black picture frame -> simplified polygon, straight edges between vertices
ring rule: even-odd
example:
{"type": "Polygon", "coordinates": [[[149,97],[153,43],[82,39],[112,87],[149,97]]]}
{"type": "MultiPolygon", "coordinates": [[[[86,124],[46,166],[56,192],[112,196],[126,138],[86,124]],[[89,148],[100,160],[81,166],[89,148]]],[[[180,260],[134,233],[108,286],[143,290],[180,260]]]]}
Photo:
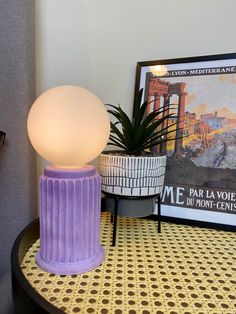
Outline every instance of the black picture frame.
{"type": "Polygon", "coordinates": [[[6,137],[6,133],[5,132],[0,130],[0,148],[4,145],[6,137]]]}
{"type": "MultiPolygon", "coordinates": [[[[145,61],[141,61],[137,62],[136,70],[134,100],[138,95],[140,88],[144,89],[143,96],[143,100],[155,99],[166,96],[165,92],[160,92],[160,83],[162,80],[164,88],[167,86],[171,93],[177,90],[179,100],[184,88],[187,87],[186,95],[188,95],[188,86],[191,86],[190,81],[201,82],[203,94],[207,94],[207,100],[212,92],[212,100],[214,100],[214,91],[207,90],[208,86],[204,87],[204,79],[208,82],[212,80],[211,87],[212,89],[213,80],[218,80],[235,79],[234,86],[232,84],[232,95],[234,95],[236,88],[236,53],[227,53],[221,54],[159,60],[145,61]],[[156,66],[161,66],[161,70],[159,74],[153,74],[151,69],[156,66]],[[155,88],[151,88],[151,86],[159,85],[158,93],[154,95],[155,88]]],[[[193,221],[199,221],[227,225],[236,226],[236,180],[233,179],[233,174],[236,178],[236,166],[232,169],[219,168],[215,171],[210,167],[205,167],[210,176],[215,172],[213,182],[205,178],[207,174],[202,181],[194,183],[188,180],[183,184],[178,180],[172,184],[170,178],[181,173],[177,171],[172,173],[173,165],[167,162],[167,184],[175,189],[172,196],[176,199],[176,194],[181,193],[182,198],[178,205],[177,202],[166,201],[164,191],[162,197],[162,201],[164,208],[164,215],[178,219],[185,219],[193,221]],[[196,191],[191,196],[190,191],[196,191]],[[180,191],[175,190],[180,186],[180,191]],[[227,180],[232,181],[227,184],[227,180]],[[223,175],[219,174],[222,171],[223,175]]],[[[207,125],[207,122],[202,122],[207,116],[216,121],[227,121],[236,127],[236,109],[233,113],[233,120],[226,117],[214,117],[214,110],[201,114],[199,119],[196,114],[190,111],[188,114],[186,110],[184,112],[184,122],[185,124],[187,114],[195,116],[196,123],[202,123],[207,125]]],[[[175,162],[175,169],[184,167],[186,163],[181,164],[181,157],[180,160],[175,162]]],[[[214,126],[209,127],[209,134],[217,133],[220,130],[213,130],[214,126]]],[[[197,166],[192,170],[204,172],[203,166],[197,166]]],[[[229,95],[225,95],[225,99],[234,99],[229,95]]],[[[225,109],[234,110],[230,106],[225,109]]],[[[223,105],[218,110],[222,112],[223,105]]],[[[215,114],[219,108],[216,105],[215,114]]],[[[208,108],[213,108],[212,103],[208,108]]],[[[181,106],[180,99],[178,105],[181,106]]],[[[178,116],[180,110],[178,106],[178,116]]],[[[172,97],[173,95],[166,95],[172,97]]]]}

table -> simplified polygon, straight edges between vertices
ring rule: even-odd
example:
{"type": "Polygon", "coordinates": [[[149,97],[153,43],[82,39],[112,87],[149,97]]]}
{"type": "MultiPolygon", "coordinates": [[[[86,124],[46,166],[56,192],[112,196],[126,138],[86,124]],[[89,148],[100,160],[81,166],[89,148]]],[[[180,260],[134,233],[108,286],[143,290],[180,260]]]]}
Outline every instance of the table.
{"type": "MultiPolygon", "coordinates": [[[[43,314],[47,313],[54,314],[60,314],[64,313],[63,311],[53,305],[41,296],[30,284],[24,275],[21,266],[22,261],[25,255],[29,249],[35,242],[39,237],[39,220],[37,219],[31,223],[19,234],[14,243],[12,250],[11,261],[12,283],[13,301],[16,314],[33,314],[43,314]]],[[[114,222],[112,240],[113,247],[115,245],[116,237],[117,218],[118,214],[119,201],[125,197],[111,195],[115,198],[115,203],[114,222]]],[[[158,232],[161,233],[161,222],[160,218],[161,212],[160,199],[160,195],[156,195],[156,202],[158,206],[158,213],[157,217],[158,221],[158,232]]],[[[137,199],[136,197],[133,199],[137,199]]]]}
{"type": "MultiPolygon", "coordinates": [[[[114,198],[115,203],[114,210],[114,214],[115,215],[111,214],[111,222],[113,222],[113,231],[112,242],[112,246],[115,246],[116,241],[117,225],[117,217],[119,214],[119,201],[122,200],[135,200],[152,199],[154,198],[157,205],[157,209],[158,213],[157,212],[158,229],[158,233],[161,233],[161,200],[160,193],[154,195],[142,196],[126,196],[114,194],[103,191],[101,192],[106,196],[111,197],[109,198],[114,198]]],[[[155,214],[154,218],[156,216],[155,214]]]]}
{"type": "Polygon", "coordinates": [[[28,250],[32,245],[39,237],[39,220],[37,219],[30,224],[20,233],[15,241],[12,249],[11,260],[12,284],[12,289],[14,306],[16,314],[44,314],[48,313],[53,314],[63,314],[64,312],[54,306],[42,297],[30,284],[24,275],[21,269],[21,263],[25,255],[28,250]]]}

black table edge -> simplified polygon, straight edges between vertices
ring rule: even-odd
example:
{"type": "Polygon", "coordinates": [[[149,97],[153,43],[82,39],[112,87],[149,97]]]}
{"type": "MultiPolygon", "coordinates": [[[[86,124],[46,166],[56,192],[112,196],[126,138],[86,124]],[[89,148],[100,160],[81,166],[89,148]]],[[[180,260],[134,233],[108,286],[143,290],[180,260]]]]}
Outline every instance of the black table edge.
{"type": "Polygon", "coordinates": [[[34,313],[41,314],[47,313],[54,314],[60,314],[64,313],[63,311],[54,306],[40,295],[30,284],[24,275],[22,271],[20,266],[23,259],[25,255],[28,250],[32,245],[39,237],[39,219],[37,219],[25,227],[17,237],[13,245],[11,255],[11,263],[12,285],[12,293],[15,312],[17,314],[30,314],[34,313]]]}

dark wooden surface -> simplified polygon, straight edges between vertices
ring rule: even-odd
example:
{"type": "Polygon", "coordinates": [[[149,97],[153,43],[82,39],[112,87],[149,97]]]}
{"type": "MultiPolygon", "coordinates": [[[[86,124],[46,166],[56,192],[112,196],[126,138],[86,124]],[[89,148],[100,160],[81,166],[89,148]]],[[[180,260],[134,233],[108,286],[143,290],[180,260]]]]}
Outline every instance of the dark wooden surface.
{"type": "Polygon", "coordinates": [[[37,219],[26,227],[19,235],[15,241],[12,249],[11,260],[12,284],[13,301],[16,314],[43,314],[47,313],[54,314],[62,314],[63,312],[44,299],[37,291],[33,288],[25,277],[22,271],[20,266],[23,259],[27,251],[32,245],[39,237],[39,223],[38,219],[37,219]]]}

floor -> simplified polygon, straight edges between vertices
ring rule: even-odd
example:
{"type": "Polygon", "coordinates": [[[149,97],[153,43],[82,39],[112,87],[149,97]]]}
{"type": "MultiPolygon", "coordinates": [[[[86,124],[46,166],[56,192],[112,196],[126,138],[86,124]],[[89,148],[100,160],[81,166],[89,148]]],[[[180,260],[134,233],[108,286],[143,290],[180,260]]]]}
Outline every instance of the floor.
{"type": "Polygon", "coordinates": [[[150,314],[204,314],[208,313],[217,314],[236,314],[236,233],[162,222],[162,233],[158,235],[156,222],[150,220],[119,217],[116,247],[111,247],[112,226],[109,213],[102,213],[101,228],[102,244],[106,252],[106,259],[102,265],[96,269],[85,274],[75,276],[62,276],[49,274],[39,269],[35,263],[35,255],[39,246],[39,240],[35,243],[23,260],[22,269],[25,275],[32,285],[40,294],[66,313],[81,313],[150,314]]]}

